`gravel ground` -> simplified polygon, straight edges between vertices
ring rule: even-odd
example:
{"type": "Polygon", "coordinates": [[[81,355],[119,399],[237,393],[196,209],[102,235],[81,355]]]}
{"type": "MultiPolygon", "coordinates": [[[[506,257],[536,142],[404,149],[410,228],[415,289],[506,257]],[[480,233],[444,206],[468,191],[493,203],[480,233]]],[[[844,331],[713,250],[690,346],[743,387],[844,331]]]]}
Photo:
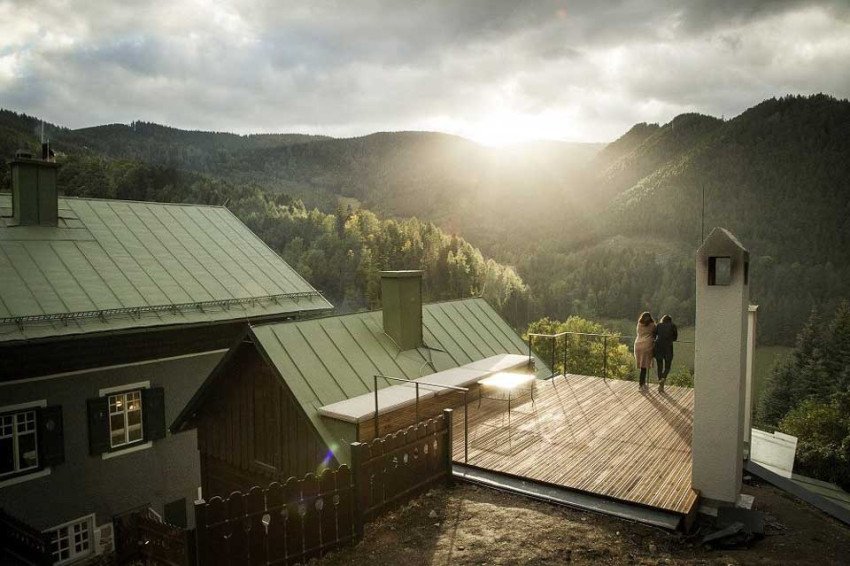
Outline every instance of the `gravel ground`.
{"type": "Polygon", "coordinates": [[[355,546],[342,549],[313,563],[318,566],[487,564],[492,565],[525,564],[737,564],[850,565],[850,529],[808,505],[768,485],[746,485],[743,491],[755,496],[754,508],[766,512],[766,537],[743,549],[715,550],[700,544],[701,534],[686,536],[609,517],[574,510],[467,484],[459,484],[450,489],[435,489],[366,527],[364,539],[355,546]]]}

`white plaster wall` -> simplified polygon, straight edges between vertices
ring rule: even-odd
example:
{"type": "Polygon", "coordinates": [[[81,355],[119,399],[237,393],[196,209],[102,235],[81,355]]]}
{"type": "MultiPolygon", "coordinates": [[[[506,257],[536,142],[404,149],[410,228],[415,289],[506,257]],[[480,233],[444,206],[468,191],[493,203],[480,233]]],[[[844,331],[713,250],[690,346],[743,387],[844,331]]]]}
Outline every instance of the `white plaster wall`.
{"type": "Polygon", "coordinates": [[[748,322],[748,286],[744,285],[744,263],[748,254],[733,240],[713,232],[698,253],[696,271],[695,393],[693,439],[692,444],[693,460],[692,485],[706,498],[721,502],[734,503],[740,491],[743,450],[743,425],[745,409],[746,349],[748,322]],[[708,259],[709,255],[733,257],[732,284],[727,286],[708,286],[708,259]]]}

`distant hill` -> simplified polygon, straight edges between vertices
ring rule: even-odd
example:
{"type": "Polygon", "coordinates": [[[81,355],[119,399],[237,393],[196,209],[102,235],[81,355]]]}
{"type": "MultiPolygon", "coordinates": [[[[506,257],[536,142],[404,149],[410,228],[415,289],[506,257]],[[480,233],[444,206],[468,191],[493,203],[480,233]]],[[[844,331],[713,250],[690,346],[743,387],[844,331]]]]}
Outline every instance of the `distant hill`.
{"type": "Polygon", "coordinates": [[[663,126],[640,124],[601,151],[594,162],[593,183],[610,201],[595,223],[595,241],[585,242],[554,241],[536,262],[547,264],[544,271],[519,263],[520,272],[547,304],[571,305],[609,315],[631,316],[644,308],[668,311],[686,320],[693,316],[693,252],[701,240],[703,192],[705,196],[705,232],[718,225],[732,230],[753,253],[751,301],[761,304],[762,338],[768,342],[790,343],[813,307],[833,310],[839,298],[850,296],[850,102],[823,95],[806,97],[794,96],[767,100],[728,121],[695,114],[681,115],[663,126]],[[589,277],[567,286],[549,286],[537,273],[557,282],[556,273],[591,275],[598,263],[612,266],[604,272],[610,276],[630,279],[631,285],[612,284],[616,291],[594,303],[585,297],[609,286],[603,277],[589,277]],[[632,249],[623,249],[622,242],[632,242],[632,249]],[[613,247],[600,242],[619,242],[613,247]]]}
{"type": "MultiPolygon", "coordinates": [[[[719,224],[732,230],[752,252],[752,301],[762,304],[762,339],[768,342],[790,343],[812,307],[831,308],[841,296],[850,297],[850,102],[823,95],[766,100],[729,121],[694,113],[677,116],[667,124],[638,124],[609,145],[540,142],[503,148],[488,148],[461,137],[431,132],[382,132],[347,140],[294,134],[243,136],[224,133],[187,131],[141,122],[72,130],[45,124],[55,149],[70,155],[158,164],[242,186],[256,185],[269,194],[288,195],[327,212],[362,207],[389,217],[416,217],[436,223],[447,232],[459,234],[502,263],[515,265],[534,293],[526,318],[548,315],[563,319],[569,314],[627,319],[643,309],[669,312],[685,323],[693,319],[693,253],[701,238],[703,193],[706,231],[719,224]]],[[[19,146],[37,143],[40,126],[38,119],[0,110],[0,151],[9,156],[19,146]]]]}

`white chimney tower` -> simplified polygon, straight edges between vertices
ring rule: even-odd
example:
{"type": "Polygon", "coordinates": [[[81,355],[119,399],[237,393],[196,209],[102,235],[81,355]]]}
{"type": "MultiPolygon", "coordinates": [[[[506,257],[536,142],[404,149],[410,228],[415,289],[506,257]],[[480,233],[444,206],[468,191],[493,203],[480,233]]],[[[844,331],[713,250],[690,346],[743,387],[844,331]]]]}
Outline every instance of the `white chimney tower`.
{"type": "Polygon", "coordinates": [[[693,459],[692,485],[710,504],[733,504],[737,501],[741,486],[745,418],[749,296],[749,253],[732,234],[723,228],[715,228],[697,251],[696,268],[695,390],[692,448],[693,459]]]}

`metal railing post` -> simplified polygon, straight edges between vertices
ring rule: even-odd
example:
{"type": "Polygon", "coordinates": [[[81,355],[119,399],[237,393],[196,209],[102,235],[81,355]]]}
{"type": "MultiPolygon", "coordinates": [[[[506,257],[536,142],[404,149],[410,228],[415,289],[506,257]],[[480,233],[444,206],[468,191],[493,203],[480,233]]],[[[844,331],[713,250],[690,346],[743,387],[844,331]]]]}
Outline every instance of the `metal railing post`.
{"type": "Polygon", "coordinates": [[[419,398],[419,383],[414,381],[415,385],[415,396],[416,394],[415,404],[416,422],[419,423],[420,421],[419,398]]]}
{"type": "Polygon", "coordinates": [[[378,413],[379,409],[378,386],[378,377],[376,374],[374,377],[375,410],[374,423],[374,438],[378,438],[379,436],[378,413]]]}
{"type": "Polygon", "coordinates": [[[552,341],[552,351],[551,360],[552,378],[554,379],[556,372],[555,362],[556,358],[556,352],[557,336],[553,334],[552,341]]]}
{"type": "Polygon", "coordinates": [[[568,349],[567,344],[568,336],[564,334],[563,340],[564,344],[563,349],[563,374],[566,379],[567,372],[567,351],[568,349]]]}
{"type": "Polygon", "coordinates": [[[603,339],[603,378],[607,380],[607,369],[608,365],[607,356],[607,352],[608,336],[606,335],[603,339]]]}
{"type": "MultiPolygon", "coordinates": [[[[464,399],[464,464],[468,463],[468,389],[463,391],[464,399]]],[[[480,390],[479,393],[480,396],[480,390]]]]}

